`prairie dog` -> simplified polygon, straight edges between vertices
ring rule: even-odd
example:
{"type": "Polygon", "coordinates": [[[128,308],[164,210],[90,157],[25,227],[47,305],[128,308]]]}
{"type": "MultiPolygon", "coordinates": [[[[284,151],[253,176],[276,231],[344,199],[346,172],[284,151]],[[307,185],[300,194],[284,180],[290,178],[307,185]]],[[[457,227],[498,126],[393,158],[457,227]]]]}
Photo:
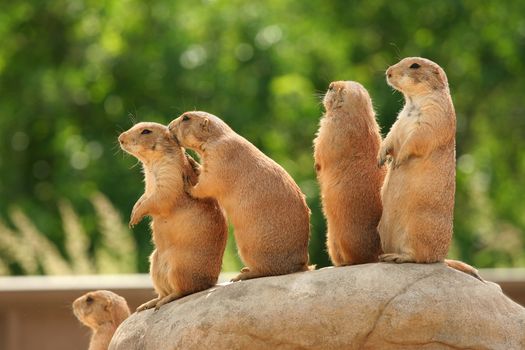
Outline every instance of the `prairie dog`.
{"type": "Polygon", "coordinates": [[[77,319],[92,330],[92,334],[88,350],[106,350],[116,329],[130,314],[129,308],[124,298],[112,292],[104,290],[89,292],[78,298],[73,303],[73,312],[77,319]]]}
{"type": "Polygon", "coordinates": [[[150,272],[155,290],[159,297],[139,306],[138,311],[154,307],[157,309],[164,304],[189,294],[209,288],[216,284],[221,267],[227,236],[227,223],[223,212],[216,201],[212,199],[201,200],[190,197],[184,190],[185,182],[196,183],[198,175],[195,168],[196,164],[171,137],[166,126],[155,123],[139,123],[119,136],[120,145],[125,151],[139,159],[143,166],[145,177],[145,192],[136,203],[131,214],[130,226],[137,224],[143,217],[148,215],[152,217],[151,229],[154,243],[156,248],[150,256],[150,272]]]}
{"type": "Polygon", "coordinates": [[[359,264],[377,261],[381,251],[379,235],[377,229],[382,210],[380,191],[386,171],[385,167],[377,167],[376,161],[381,142],[379,127],[376,121],[371,99],[367,91],[361,84],[351,81],[332,82],[323,100],[326,112],[320,122],[320,127],[314,143],[314,154],[317,176],[320,186],[323,209],[327,222],[327,244],[329,256],[335,266],[359,264]]]}
{"type": "Polygon", "coordinates": [[[197,185],[189,188],[189,193],[196,198],[216,198],[220,204],[224,208],[232,223],[240,257],[246,266],[233,281],[275,275],[279,275],[308,270],[308,244],[310,228],[309,220],[310,212],[303,194],[291,177],[283,168],[230,128],[227,124],[217,117],[207,112],[187,112],[169,124],[169,130],[182,146],[195,150],[200,155],[202,162],[202,170],[197,185]]]}
{"type": "Polygon", "coordinates": [[[452,235],[455,186],[455,142],[456,118],[445,73],[439,65],[427,59],[416,57],[409,57],[390,67],[386,72],[388,84],[405,96],[405,105],[384,141],[379,154],[379,164],[384,164],[389,156],[391,161],[382,191],[383,213],[378,227],[384,253],[379,260],[401,263],[406,262],[429,263],[443,261],[448,252],[452,235]]]}

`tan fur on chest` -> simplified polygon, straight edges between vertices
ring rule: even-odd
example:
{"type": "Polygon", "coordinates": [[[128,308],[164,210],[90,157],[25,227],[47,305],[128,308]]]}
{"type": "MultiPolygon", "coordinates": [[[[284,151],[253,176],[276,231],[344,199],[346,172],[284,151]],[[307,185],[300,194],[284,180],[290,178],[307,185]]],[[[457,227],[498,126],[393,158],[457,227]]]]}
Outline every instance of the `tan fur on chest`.
{"type": "Polygon", "coordinates": [[[156,176],[154,171],[150,169],[144,169],[144,174],[145,190],[145,194],[149,196],[150,195],[151,195],[155,192],[156,186],[156,176]]]}

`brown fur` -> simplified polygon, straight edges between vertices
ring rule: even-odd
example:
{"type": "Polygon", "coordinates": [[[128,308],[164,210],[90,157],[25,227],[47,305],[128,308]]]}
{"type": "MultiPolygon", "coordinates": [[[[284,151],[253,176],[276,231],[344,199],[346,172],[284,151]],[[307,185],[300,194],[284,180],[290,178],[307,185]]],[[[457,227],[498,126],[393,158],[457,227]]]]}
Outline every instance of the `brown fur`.
{"type": "Polygon", "coordinates": [[[189,189],[191,195],[197,198],[216,198],[225,209],[232,223],[240,257],[246,266],[234,280],[246,279],[274,275],[279,275],[308,270],[309,210],[302,192],[287,172],[280,166],[245,139],[236,133],[219,118],[205,112],[187,112],[170,123],[169,128],[173,136],[177,138],[182,145],[198,152],[203,163],[203,168],[197,185],[189,189]]]}
{"type": "Polygon", "coordinates": [[[78,320],[92,330],[92,334],[89,347],[89,350],[104,350],[108,349],[109,344],[114,333],[118,327],[130,314],[129,308],[125,299],[117,294],[104,290],[89,292],[73,301],[73,311],[78,320]]]}
{"type": "Polygon", "coordinates": [[[152,217],[151,227],[155,249],[150,258],[150,272],[158,297],[140,306],[138,311],[154,307],[157,309],[164,304],[189,294],[209,288],[216,284],[219,275],[227,237],[227,223],[222,210],[214,199],[198,200],[191,197],[184,191],[184,182],[197,183],[196,163],[184,153],[184,149],[171,138],[166,127],[155,123],[140,123],[118,136],[122,148],[139,159],[143,165],[145,176],[145,192],[134,206],[131,217],[130,226],[137,224],[143,217],[148,215],[152,217]],[[149,134],[143,134],[144,130],[150,130],[149,134]]]}
{"type": "Polygon", "coordinates": [[[382,209],[380,194],[380,189],[384,179],[386,168],[376,166],[376,159],[381,142],[381,137],[370,97],[367,91],[361,84],[350,81],[332,82],[323,102],[326,112],[320,123],[320,127],[314,143],[314,154],[317,176],[320,186],[323,209],[327,222],[327,245],[330,258],[335,266],[359,264],[377,261],[381,252],[380,241],[377,229],[382,209]]]}
{"type": "MultiPolygon", "coordinates": [[[[455,141],[456,117],[445,73],[439,65],[425,58],[409,57],[388,68],[386,73],[389,85],[403,93],[405,100],[405,105],[384,141],[379,154],[379,164],[386,163],[387,157],[391,159],[385,181],[382,189],[383,213],[378,227],[384,253],[379,260],[400,263],[406,262],[429,263],[443,261],[448,252],[452,235],[455,186],[455,141]]],[[[445,260],[449,266],[477,276],[477,271],[469,265],[451,260],[445,260]]]]}
{"type": "Polygon", "coordinates": [[[382,190],[383,214],[378,228],[385,254],[380,257],[381,261],[429,263],[443,261],[448,251],[452,235],[453,213],[455,185],[455,131],[456,125],[455,114],[445,74],[437,64],[423,58],[406,58],[387,70],[387,80],[390,85],[404,94],[406,103],[382,145],[379,157],[381,165],[389,155],[392,160],[382,190]],[[419,64],[420,68],[409,68],[414,64],[419,64]]]}

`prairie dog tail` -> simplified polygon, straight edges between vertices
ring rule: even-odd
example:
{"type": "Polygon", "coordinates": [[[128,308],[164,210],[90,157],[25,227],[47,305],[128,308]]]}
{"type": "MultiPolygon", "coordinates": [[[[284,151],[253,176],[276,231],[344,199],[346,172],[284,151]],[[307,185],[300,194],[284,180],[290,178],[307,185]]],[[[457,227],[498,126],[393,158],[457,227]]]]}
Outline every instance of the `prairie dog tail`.
{"type": "Polygon", "coordinates": [[[457,270],[470,275],[478,279],[483,282],[485,282],[481,276],[479,275],[478,270],[473,267],[472,266],[465,263],[457,260],[445,259],[444,261],[447,266],[449,267],[457,270]]]}

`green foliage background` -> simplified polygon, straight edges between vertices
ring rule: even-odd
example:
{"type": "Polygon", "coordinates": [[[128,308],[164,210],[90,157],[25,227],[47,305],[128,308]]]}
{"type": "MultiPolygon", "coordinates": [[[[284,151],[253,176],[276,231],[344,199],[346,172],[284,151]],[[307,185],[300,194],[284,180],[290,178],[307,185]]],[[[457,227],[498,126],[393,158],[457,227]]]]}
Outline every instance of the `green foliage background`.
{"type": "MultiPolygon", "coordinates": [[[[384,70],[404,56],[425,56],[439,63],[447,71],[458,118],[457,145],[458,169],[454,243],[450,255],[480,267],[503,266],[524,266],[525,206],[523,199],[525,113],[524,109],[525,73],[525,1],[416,1],[274,0],[262,1],[74,0],[36,1],[3,1],[0,7],[0,215],[8,228],[15,226],[9,212],[20,208],[69,261],[59,203],[65,199],[71,202],[88,239],[88,253],[95,257],[103,235],[90,199],[99,192],[104,193],[126,219],[143,188],[142,175],[133,158],[119,154],[115,139],[119,132],[131,126],[130,113],[140,120],[167,123],[185,110],[200,109],[216,114],[288,170],[306,194],[312,213],[311,261],[319,266],[329,265],[324,246],[325,229],[313,167],[312,143],[322,111],[319,97],[333,80],[358,80],[370,91],[384,134],[388,131],[403,103],[401,94],[393,93],[384,80],[384,70]]],[[[138,248],[137,270],[148,271],[147,256],[152,249],[146,221],[133,231],[138,248]]],[[[26,273],[0,243],[0,255],[4,273],[26,273]]],[[[230,241],[225,269],[238,268],[234,247],[230,241]]]]}

